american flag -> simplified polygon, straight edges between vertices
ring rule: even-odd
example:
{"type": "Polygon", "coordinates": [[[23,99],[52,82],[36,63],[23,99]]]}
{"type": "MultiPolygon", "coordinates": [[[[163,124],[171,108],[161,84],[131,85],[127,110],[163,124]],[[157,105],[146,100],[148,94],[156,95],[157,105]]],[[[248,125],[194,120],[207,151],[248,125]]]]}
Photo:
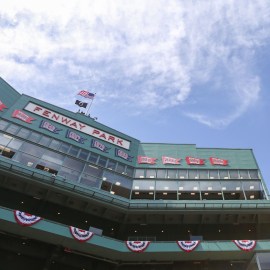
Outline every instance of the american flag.
{"type": "Polygon", "coordinates": [[[86,98],[93,99],[94,99],[95,95],[96,94],[90,93],[91,92],[84,90],[82,90],[77,94],[80,95],[86,98]]]}

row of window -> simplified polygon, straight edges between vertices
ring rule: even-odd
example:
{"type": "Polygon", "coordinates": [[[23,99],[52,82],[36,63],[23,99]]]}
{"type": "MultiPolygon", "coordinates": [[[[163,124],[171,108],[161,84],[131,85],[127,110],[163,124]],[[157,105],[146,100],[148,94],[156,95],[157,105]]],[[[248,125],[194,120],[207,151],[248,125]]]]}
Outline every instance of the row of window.
{"type": "Polygon", "coordinates": [[[239,170],[211,169],[212,170],[202,169],[200,170],[194,169],[141,169],[135,169],[135,178],[157,178],[162,179],[166,178],[175,179],[259,179],[258,170],[239,170]]]}
{"type": "MultiPolygon", "coordinates": [[[[0,130],[4,130],[8,133],[27,140],[40,145],[54,150],[74,157],[91,163],[99,166],[104,167],[122,174],[124,174],[130,177],[133,177],[134,171],[133,167],[124,164],[84,149],[75,146],[49,137],[41,134],[8,122],[1,119],[0,124],[0,130]]],[[[6,144],[2,143],[2,145],[12,147],[6,143],[6,144]]]]}

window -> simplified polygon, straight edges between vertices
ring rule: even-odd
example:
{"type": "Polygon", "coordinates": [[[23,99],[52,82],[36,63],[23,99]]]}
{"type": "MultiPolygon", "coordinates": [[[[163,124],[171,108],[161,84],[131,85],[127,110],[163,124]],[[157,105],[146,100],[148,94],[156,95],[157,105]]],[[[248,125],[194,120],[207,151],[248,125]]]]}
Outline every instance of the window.
{"type": "Polygon", "coordinates": [[[42,160],[44,160],[60,165],[62,165],[63,161],[65,157],[64,155],[57,153],[53,151],[47,150],[45,150],[45,151],[41,157],[42,160]]]}
{"type": "Polygon", "coordinates": [[[34,156],[37,157],[41,157],[43,154],[45,150],[44,148],[37,146],[27,142],[24,142],[22,146],[20,147],[20,151],[21,151],[34,156]]]}
{"type": "Polygon", "coordinates": [[[177,170],[175,169],[168,169],[167,172],[167,178],[176,179],[177,177],[177,170]]]}
{"type": "Polygon", "coordinates": [[[94,166],[90,164],[86,165],[84,169],[84,173],[97,177],[101,178],[102,176],[102,174],[103,170],[101,168],[94,166]]]}
{"type": "Polygon", "coordinates": [[[5,157],[10,158],[12,158],[14,156],[15,152],[10,149],[11,148],[4,147],[0,145],[0,154],[5,157]]]}
{"type": "Polygon", "coordinates": [[[50,144],[50,148],[55,150],[59,150],[58,149],[61,143],[60,141],[56,140],[53,139],[51,143],[50,144]]]}
{"type": "Polygon", "coordinates": [[[40,134],[33,132],[29,135],[31,136],[27,139],[31,141],[31,142],[35,142],[36,143],[40,140],[41,136],[40,134]]]}
{"type": "Polygon", "coordinates": [[[3,120],[0,120],[0,130],[5,130],[5,129],[8,125],[9,123],[3,120]]]}
{"type": "Polygon", "coordinates": [[[74,169],[74,170],[82,172],[81,171],[83,170],[84,164],[84,163],[80,161],[73,158],[67,157],[64,160],[63,165],[61,166],[63,166],[74,169]]]}
{"type": "Polygon", "coordinates": [[[46,136],[42,136],[39,142],[39,144],[44,146],[48,146],[51,140],[52,139],[46,136]]]}
{"type": "Polygon", "coordinates": [[[89,162],[96,164],[98,158],[98,154],[96,154],[92,152],[91,153],[89,158],[89,162]]]}
{"type": "Polygon", "coordinates": [[[64,153],[68,153],[69,147],[70,149],[70,144],[64,143],[63,142],[59,148],[59,151],[64,153]]]}
{"type": "Polygon", "coordinates": [[[201,170],[197,171],[199,172],[199,178],[202,179],[208,179],[209,178],[208,174],[208,170],[201,170]]]}
{"type": "Polygon", "coordinates": [[[132,167],[128,166],[126,168],[126,175],[130,177],[133,177],[134,169],[132,167]]]}
{"type": "Polygon", "coordinates": [[[152,169],[146,169],[146,178],[156,178],[156,170],[152,169]]]}
{"type": "Polygon", "coordinates": [[[219,171],[220,177],[220,179],[228,179],[229,177],[228,170],[221,170],[219,171]]]}
{"type": "Polygon", "coordinates": [[[78,154],[80,149],[79,148],[75,146],[71,146],[70,151],[69,149],[69,154],[75,157],[77,157],[78,154]]]}
{"type": "Polygon", "coordinates": [[[121,163],[118,162],[116,170],[118,173],[123,173],[124,175],[125,171],[125,165],[121,163]]]}
{"type": "Polygon", "coordinates": [[[24,128],[21,128],[17,135],[18,136],[22,138],[27,139],[30,134],[30,131],[24,128]]]}
{"type": "Polygon", "coordinates": [[[19,126],[12,124],[10,124],[8,128],[6,130],[8,133],[15,134],[18,132],[19,128],[19,126]]]}
{"type": "Polygon", "coordinates": [[[178,173],[179,179],[186,179],[187,177],[187,170],[178,170],[178,173]]]}
{"type": "Polygon", "coordinates": [[[156,194],[155,199],[158,200],[164,199],[165,200],[176,200],[177,198],[177,188],[178,186],[176,181],[170,181],[166,180],[168,181],[156,181],[156,194]]]}
{"type": "Polygon", "coordinates": [[[239,179],[239,177],[238,170],[229,170],[230,179],[239,179]]]}
{"type": "Polygon", "coordinates": [[[133,181],[132,192],[132,199],[146,199],[153,200],[155,196],[155,181],[150,181],[152,180],[146,181],[139,180],[135,180],[133,181]]]}
{"type": "Polygon", "coordinates": [[[135,174],[135,178],[144,178],[144,169],[136,169],[135,174]]]}
{"type": "Polygon", "coordinates": [[[157,169],[157,178],[165,178],[166,176],[166,169],[157,169]]]}
{"type": "Polygon", "coordinates": [[[249,179],[249,177],[248,170],[239,170],[240,178],[241,179],[249,179]]]}
{"type": "Polygon", "coordinates": [[[35,167],[35,165],[38,161],[38,158],[33,156],[26,153],[23,153],[17,152],[13,159],[13,160],[17,161],[22,164],[30,167],[35,167]]]}
{"type": "Polygon", "coordinates": [[[108,163],[107,168],[111,170],[115,170],[116,166],[116,161],[109,159],[108,163]]]}
{"type": "Polygon", "coordinates": [[[219,177],[218,170],[209,170],[209,179],[219,179],[219,177]]]}
{"type": "Polygon", "coordinates": [[[188,171],[189,179],[198,179],[199,178],[197,170],[190,170],[188,171]]]}
{"type": "Polygon", "coordinates": [[[108,159],[106,157],[100,156],[98,161],[98,165],[104,167],[106,167],[106,164],[108,159]]]}
{"type": "Polygon", "coordinates": [[[249,170],[249,174],[251,179],[259,179],[258,170],[249,170]]]}
{"type": "Polygon", "coordinates": [[[86,160],[88,159],[89,151],[82,149],[81,150],[78,157],[81,159],[86,160]]]}

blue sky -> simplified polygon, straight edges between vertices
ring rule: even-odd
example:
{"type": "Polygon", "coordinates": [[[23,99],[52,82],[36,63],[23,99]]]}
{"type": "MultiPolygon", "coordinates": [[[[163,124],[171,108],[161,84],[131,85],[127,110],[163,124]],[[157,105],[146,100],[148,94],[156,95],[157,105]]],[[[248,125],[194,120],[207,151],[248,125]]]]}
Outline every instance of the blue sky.
{"type": "Polygon", "coordinates": [[[79,109],[74,104],[78,90],[86,89],[97,94],[91,108],[91,115],[98,118],[100,122],[145,142],[193,143],[201,147],[252,148],[255,154],[265,180],[270,188],[270,131],[268,118],[270,114],[269,72],[270,54],[270,4],[268,0],[217,0],[209,1],[140,0],[128,1],[121,0],[39,1],[1,0],[0,19],[0,75],[18,91],[41,99],[72,111],[79,109]]]}

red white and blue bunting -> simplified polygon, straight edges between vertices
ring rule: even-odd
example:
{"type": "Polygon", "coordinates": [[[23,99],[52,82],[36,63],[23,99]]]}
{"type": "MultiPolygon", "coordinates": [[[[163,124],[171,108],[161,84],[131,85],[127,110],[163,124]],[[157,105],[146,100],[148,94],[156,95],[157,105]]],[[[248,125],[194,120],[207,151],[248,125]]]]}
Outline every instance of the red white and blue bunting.
{"type": "Polygon", "coordinates": [[[190,252],[194,250],[198,245],[201,242],[198,240],[194,241],[196,240],[192,241],[177,241],[178,246],[184,251],[186,252],[190,252]]]}
{"type": "Polygon", "coordinates": [[[256,245],[256,241],[254,240],[233,240],[233,241],[236,245],[239,248],[244,251],[250,251],[254,249],[256,245]]]}
{"type": "Polygon", "coordinates": [[[77,240],[81,242],[84,242],[88,240],[93,236],[93,232],[88,231],[81,229],[71,226],[70,227],[70,231],[73,237],[77,240]]]}
{"type": "Polygon", "coordinates": [[[21,225],[24,226],[30,226],[40,221],[43,218],[34,215],[17,210],[14,210],[14,214],[16,222],[21,225]]]}
{"type": "Polygon", "coordinates": [[[126,241],[126,245],[130,251],[131,250],[133,252],[139,252],[137,253],[144,252],[149,245],[150,243],[150,241],[126,241]]]}

